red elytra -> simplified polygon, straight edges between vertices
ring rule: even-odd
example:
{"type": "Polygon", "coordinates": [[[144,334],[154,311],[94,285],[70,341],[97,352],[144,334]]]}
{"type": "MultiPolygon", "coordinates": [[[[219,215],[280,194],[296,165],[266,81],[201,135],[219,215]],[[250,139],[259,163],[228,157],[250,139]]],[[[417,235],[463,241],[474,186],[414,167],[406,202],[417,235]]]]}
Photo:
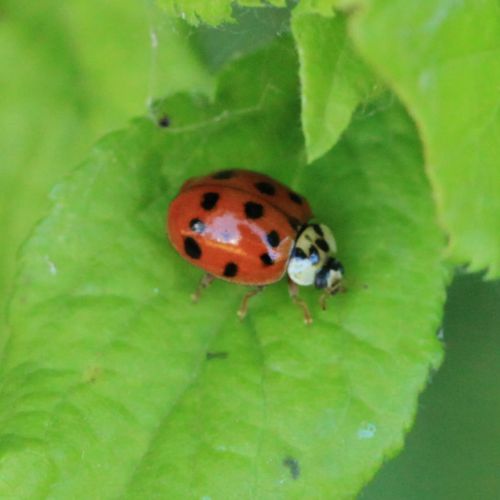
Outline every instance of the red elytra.
{"type": "Polygon", "coordinates": [[[181,256],[196,266],[201,268],[214,277],[240,284],[261,286],[275,282],[283,278],[298,229],[312,218],[312,213],[307,200],[269,176],[246,170],[236,169],[220,171],[206,176],[190,179],[184,183],[178,195],[172,202],[168,210],[167,230],[171,243],[181,256]]]}

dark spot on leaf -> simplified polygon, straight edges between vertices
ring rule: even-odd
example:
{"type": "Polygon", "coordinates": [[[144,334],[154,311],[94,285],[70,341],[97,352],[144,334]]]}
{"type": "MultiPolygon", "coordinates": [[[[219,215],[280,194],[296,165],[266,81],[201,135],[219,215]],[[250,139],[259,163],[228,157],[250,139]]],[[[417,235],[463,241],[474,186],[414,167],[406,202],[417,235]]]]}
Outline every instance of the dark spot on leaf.
{"type": "Polygon", "coordinates": [[[202,252],[200,247],[198,243],[191,237],[186,237],[184,240],[184,247],[186,254],[190,257],[194,259],[199,259],[201,256],[202,252]]]}
{"type": "Polygon", "coordinates": [[[87,383],[95,383],[102,375],[102,370],[100,366],[97,366],[93,365],[88,368],[85,371],[83,375],[83,381],[87,383]]]}
{"type": "Polygon", "coordinates": [[[315,241],[316,244],[322,251],[327,252],[330,250],[329,246],[325,239],[319,238],[315,241]]]}
{"type": "Polygon", "coordinates": [[[245,202],[244,208],[246,216],[251,219],[257,219],[263,216],[264,210],[263,206],[258,203],[249,201],[251,202],[245,202]]]}
{"type": "Polygon", "coordinates": [[[299,463],[295,458],[291,457],[287,457],[282,461],[283,465],[289,469],[292,479],[297,480],[300,475],[300,467],[299,463]]]}
{"type": "Polygon", "coordinates": [[[260,258],[262,262],[265,266],[269,266],[274,264],[274,262],[268,253],[265,253],[261,255],[260,258]]]}
{"type": "Polygon", "coordinates": [[[165,128],[169,127],[171,122],[170,121],[170,117],[169,119],[168,115],[162,115],[158,120],[158,122],[157,122],[160,127],[165,128]]]}
{"type": "Polygon", "coordinates": [[[228,352],[220,351],[218,352],[207,352],[206,354],[206,358],[207,360],[220,359],[226,359],[228,356],[228,352]]]}
{"type": "Polygon", "coordinates": [[[280,241],[279,235],[278,235],[277,231],[273,230],[267,234],[267,240],[270,246],[274,248],[275,248],[279,245],[280,241]]]}
{"type": "Polygon", "coordinates": [[[259,182],[255,183],[255,187],[263,194],[269,195],[271,196],[275,194],[275,188],[271,183],[264,181],[259,182]]]}
{"type": "Polygon", "coordinates": [[[232,178],[235,174],[234,170],[223,170],[216,173],[212,176],[214,180],[215,179],[220,180],[224,180],[232,178]]]}
{"type": "Polygon", "coordinates": [[[208,192],[203,194],[202,200],[201,204],[202,208],[208,211],[213,209],[216,205],[219,199],[219,194],[214,192],[208,192]]]}
{"type": "Polygon", "coordinates": [[[189,226],[191,230],[197,233],[201,233],[204,231],[205,227],[204,223],[199,219],[195,218],[190,221],[189,226]]]}
{"type": "Polygon", "coordinates": [[[291,191],[290,190],[289,195],[290,199],[295,203],[300,205],[301,203],[302,205],[302,197],[296,193],[291,191]]]}
{"type": "Polygon", "coordinates": [[[238,271],[238,265],[233,262],[228,262],[225,267],[223,273],[224,277],[235,277],[238,271]]]}

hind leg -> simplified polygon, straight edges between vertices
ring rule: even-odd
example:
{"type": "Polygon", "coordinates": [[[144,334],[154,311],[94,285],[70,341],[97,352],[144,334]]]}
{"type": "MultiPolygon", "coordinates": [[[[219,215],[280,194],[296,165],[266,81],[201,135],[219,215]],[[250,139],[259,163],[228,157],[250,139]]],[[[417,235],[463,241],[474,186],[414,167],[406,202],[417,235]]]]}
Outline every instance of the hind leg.
{"type": "Polygon", "coordinates": [[[258,286],[252,290],[248,291],[243,298],[239,310],[236,312],[241,321],[246,315],[248,310],[248,303],[251,298],[264,290],[264,286],[258,286]]]}
{"type": "Polygon", "coordinates": [[[206,273],[202,278],[199,283],[195,291],[191,296],[191,298],[194,303],[198,302],[204,289],[205,289],[216,279],[213,275],[206,273]]]}

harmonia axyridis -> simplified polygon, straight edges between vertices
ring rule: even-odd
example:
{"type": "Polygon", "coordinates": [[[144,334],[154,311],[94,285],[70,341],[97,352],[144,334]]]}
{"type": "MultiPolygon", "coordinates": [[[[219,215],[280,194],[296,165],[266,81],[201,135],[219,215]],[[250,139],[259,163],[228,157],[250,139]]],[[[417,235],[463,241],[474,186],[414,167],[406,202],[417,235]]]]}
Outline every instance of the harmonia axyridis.
{"type": "Polygon", "coordinates": [[[180,255],[206,272],[193,296],[193,300],[198,300],[202,291],[216,278],[255,287],[244,296],[238,315],[243,318],[247,312],[248,300],[265,286],[281,279],[288,272],[290,297],[303,310],[305,323],[311,323],[312,319],[306,303],[298,297],[298,285],[306,286],[313,285],[325,291],[319,302],[324,309],[326,297],[340,290],[344,267],[335,259],[336,245],[332,232],[323,224],[311,223],[312,213],[307,200],[277,181],[265,175],[247,170],[235,169],[216,172],[209,175],[190,179],[184,183],[179,194],[172,202],[168,210],[167,230],[171,243],[180,255]]]}

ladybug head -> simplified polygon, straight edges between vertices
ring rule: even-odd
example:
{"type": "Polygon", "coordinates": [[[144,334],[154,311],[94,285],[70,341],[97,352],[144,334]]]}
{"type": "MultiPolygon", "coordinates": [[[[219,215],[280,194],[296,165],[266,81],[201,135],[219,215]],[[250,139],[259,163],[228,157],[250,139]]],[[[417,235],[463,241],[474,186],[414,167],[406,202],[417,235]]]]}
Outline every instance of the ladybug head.
{"type": "Polygon", "coordinates": [[[332,233],[328,227],[322,224],[307,224],[302,227],[297,236],[288,264],[287,271],[291,280],[301,286],[309,286],[314,284],[316,288],[321,289],[336,291],[344,275],[344,269],[342,265],[335,257],[337,249],[335,240],[332,233]]]}

